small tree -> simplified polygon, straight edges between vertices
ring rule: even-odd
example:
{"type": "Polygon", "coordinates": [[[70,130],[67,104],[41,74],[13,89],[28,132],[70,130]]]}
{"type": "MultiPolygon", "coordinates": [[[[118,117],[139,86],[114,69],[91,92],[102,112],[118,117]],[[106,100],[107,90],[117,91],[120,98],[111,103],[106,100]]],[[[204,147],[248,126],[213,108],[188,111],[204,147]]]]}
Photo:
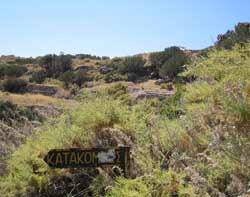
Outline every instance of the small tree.
{"type": "Polygon", "coordinates": [[[57,78],[58,77],[63,73],[69,70],[71,70],[72,61],[71,56],[62,54],[58,56],[53,54],[54,55],[47,55],[41,58],[39,63],[46,71],[48,76],[51,77],[57,78]]]}
{"type": "Polygon", "coordinates": [[[240,43],[246,43],[244,42],[250,41],[250,23],[238,23],[235,27],[235,29],[230,31],[229,29],[225,34],[221,34],[217,36],[217,42],[215,43],[217,47],[222,48],[228,49],[232,49],[235,44],[240,43]]]}
{"type": "Polygon", "coordinates": [[[16,77],[20,77],[21,76],[29,70],[25,67],[27,66],[14,65],[16,64],[13,65],[10,65],[6,64],[7,65],[1,65],[0,68],[0,76],[16,77]]]}
{"type": "Polygon", "coordinates": [[[47,76],[46,72],[44,70],[40,70],[40,71],[32,73],[32,78],[31,76],[30,82],[43,83],[45,79],[47,76]]]}
{"type": "Polygon", "coordinates": [[[178,74],[178,73],[182,72],[184,67],[183,67],[187,60],[186,56],[183,54],[181,53],[174,56],[173,56],[166,61],[161,67],[159,71],[160,76],[163,78],[167,77],[172,78],[176,77],[178,74]]]}
{"type": "Polygon", "coordinates": [[[80,86],[85,82],[89,80],[89,78],[86,72],[86,71],[81,70],[79,71],[75,74],[74,83],[75,83],[79,86],[80,86]]]}
{"type": "Polygon", "coordinates": [[[164,51],[160,52],[152,53],[150,56],[151,67],[152,71],[154,71],[158,72],[161,77],[164,78],[168,77],[173,78],[177,76],[177,74],[183,70],[183,65],[187,63],[188,62],[188,58],[184,51],[179,48],[179,47],[174,46],[172,47],[166,48],[164,51]]]}
{"type": "Polygon", "coordinates": [[[10,78],[6,80],[3,83],[4,90],[10,92],[17,93],[21,93],[25,91],[25,87],[27,86],[27,82],[25,80],[21,79],[14,78],[10,78]]]}
{"type": "Polygon", "coordinates": [[[145,74],[146,70],[144,67],[145,61],[142,56],[134,56],[130,57],[126,57],[119,69],[121,73],[134,73],[140,75],[141,75],[145,74]]]}
{"type": "Polygon", "coordinates": [[[76,76],[76,74],[72,71],[68,71],[64,72],[60,77],[60,81],[61,79],[65,84],[67,86],[75,80],[76,76]]]}

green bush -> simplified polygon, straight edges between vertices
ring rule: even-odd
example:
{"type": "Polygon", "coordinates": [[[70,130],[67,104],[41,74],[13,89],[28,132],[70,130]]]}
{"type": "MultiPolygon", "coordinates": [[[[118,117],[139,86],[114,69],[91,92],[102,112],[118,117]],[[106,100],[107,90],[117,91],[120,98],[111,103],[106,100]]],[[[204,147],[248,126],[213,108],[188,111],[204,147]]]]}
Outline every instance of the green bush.
{"type": "Polygon", "coordinates": [[[150,59],[153,70],[154,71],[155,70],[159,73],[162,78],[172,78],[176,77],[179,73],[183,71],[184,68],[183,67],[189,60],[187,56],[184,52],[183,50],[182,50],[178,47],[170,47],[163,50],[165,51],[153,53],[150,55],[150,59]]]}
{"type": "Polygon", "coordinates": [[[193,197],[198,196],[194,191],[191,185],[185,183],[185,174],[176,172],[172,170],[167,171],[163,171],[155,170],[151,175],[147,175],[134,179],[130,180],[122,178],[118,178],[114,187],[108,192],[107,197],[117,197],[115,196],[123,197],[144,197],[148,196],[161,197],[182,196],[193,197]]]}
{"type": "Polygon", "coordinates": [[[80,86],[85,82],[90,81],[92,80],[86,71],[81,70],[75,73],[74,83],[75,83],[79,86],[80,86]]]}
{"type": "Polygon", "coordinates": [[[32,73],[32,75],[30,79],[30,82],[41,83],[43,83],[45,80],[47,76],[46,72],[42,70],[40,70],[40,71],[32,73]]]}
{"type": "Polygon", "coordinates": [[[5,102],[0,101],[0,120],[4,122],[6,124],[11,126],[13,123],[13,119],[16,122],[24,123],[24,119],[21,117],[25,117],[29,119],[27,120],[35,120],[42,121],[42,117],[35,111],[31,108],[22,107],[18,107],[18,106],[10,102],[9,101],[5,102]]]}
{"type": "Polygon", "coordinates": [[[27,82],[25,80],[16,78],[10,78],[6,80],[3,83],[3,87],[5,92],[6,91],[14,93],[21,93],[25,92],[25,89],[27,85],[27,82]]]}
{"type": "Polygon", "coordinates": [[[238,23],[235,27],[235,29],[230,31],[229,29],[225,34],[222,34],[218,35],[216,45],[219,48],[232,49],[235,44],[244,43],[248,41],[250,41],[250,23],[238,23]]]}
{"type": "Polygon", "coordinates": [[[127,81],[127,79],[128,79],[126,75],[122,75],[117,73],[111,72],[107,74],[106,74],[104,78],[105,81],[109,83],[117,81],[127,81]]]}
{"type": "Polygon", "coordinates": [[[72,83],[73,83],[73,82],[75,78],[75,73],[72,71],[67,71],[63,73],[62,73],[60,77],[60,80],[63,81],[66,86],[67,86],[72,83]]]}
{"type": "Polygon", "coordinates": [[[51,55],[47,55],[40,58],[39,62],[40,66],[44,68],[45,69],[48,76],[51,77],[57,78],[58,77],[63,73],[67,71],[72,69],[72,57],[68,55],[62,55],[64,54],[57,56],[59,55],[52,54],[54,55],[49,54],[51,55]]]}
{"type": "Polygon", "coordinates": [[[25,66],[15,65],[0,65],[0,77],[6,76],[11,77],[19,77],[26,73],[28,70],[25,66]]]}
{"type": "Polygon", "coordinates": [[[123,73],[121,74],[129,73],[133,73],[138,75],[142,75],[146,74],[146,70],[144,66],[145,62],[145,61],[142,56],[132,56],[130,57],[126,57],[123,61],[121,65],[119,67],[119,72],[123,73]]]}

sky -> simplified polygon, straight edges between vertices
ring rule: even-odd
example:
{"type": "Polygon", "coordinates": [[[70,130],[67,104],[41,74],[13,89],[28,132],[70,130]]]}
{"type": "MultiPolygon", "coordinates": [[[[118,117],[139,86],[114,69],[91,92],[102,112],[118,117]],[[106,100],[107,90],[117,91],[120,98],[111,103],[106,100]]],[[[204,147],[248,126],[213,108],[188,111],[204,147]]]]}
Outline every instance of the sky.
{"type": "Polygon", "coordinates": [[[83,53],[104,56],[123,56],[154,51],[159,51],[170,46],[181,46],[190,49],[201,49],[210,46],[216,41],[217,35],[233,28],[239,22],[250,22],[250,0],[39,0],[0,0],[0,55],[8,55],[13,54],[19,56],[32,57],[53,53],[59,54],[61,52],[73,54],[83,53]]]}

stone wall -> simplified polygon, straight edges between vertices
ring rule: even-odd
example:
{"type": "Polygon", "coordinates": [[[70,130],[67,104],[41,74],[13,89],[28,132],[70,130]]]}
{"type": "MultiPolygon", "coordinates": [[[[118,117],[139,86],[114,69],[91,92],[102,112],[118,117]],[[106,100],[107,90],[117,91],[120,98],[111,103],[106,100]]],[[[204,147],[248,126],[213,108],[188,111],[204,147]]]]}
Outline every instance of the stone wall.
{"type": "Polygon", "coordinates": [[[57,93],[57,87],[55,86],[51,86],[39,84],[28,84],[26,88],[26,92],[25,90],[26,93],[38,94],[42,94],[47,96],[51,96],[57,93]]]}

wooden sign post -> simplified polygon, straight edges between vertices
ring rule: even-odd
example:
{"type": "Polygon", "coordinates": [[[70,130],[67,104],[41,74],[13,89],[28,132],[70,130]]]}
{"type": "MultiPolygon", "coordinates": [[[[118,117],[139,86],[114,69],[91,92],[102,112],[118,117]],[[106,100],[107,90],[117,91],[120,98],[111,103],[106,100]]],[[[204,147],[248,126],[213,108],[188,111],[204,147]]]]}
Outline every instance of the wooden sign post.
{"type": "Polygon", "coordinates": [[[123,171],[125,178],[129,176],[130,153],[130,147],[120,147],[118,148],[103,148],[81,149],[76,148],[66,149],[54,149],[50,150],[44,158],[44,161],[52,168],[76,168],[93,167],[97,167],[107,165],[116,165],[120,167],[123,171]]]}

